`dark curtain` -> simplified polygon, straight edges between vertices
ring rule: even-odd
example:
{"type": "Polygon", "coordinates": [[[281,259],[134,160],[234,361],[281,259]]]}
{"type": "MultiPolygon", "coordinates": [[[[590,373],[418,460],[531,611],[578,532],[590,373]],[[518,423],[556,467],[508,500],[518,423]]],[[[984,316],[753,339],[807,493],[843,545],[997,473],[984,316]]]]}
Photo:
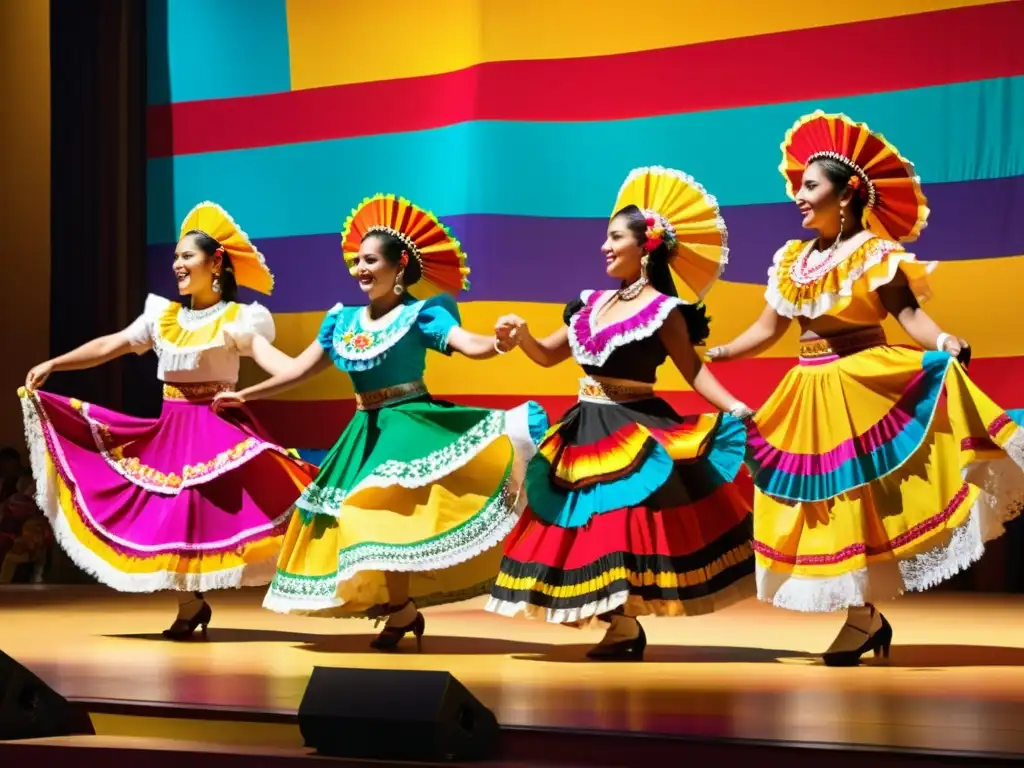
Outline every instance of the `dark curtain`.
{"type": "MultiPolygon", "coordinates": [[[[122,329],[141,312],[145,295],[145,216],[146,0],[50,0],[51,16],[52,198],[51,354],[61,354],[93,338],[122,329]]],[[[138,415],[153,415],[159,407],[160,393],[154,380],[155,364],[151,355],[140,358],[130,356],[89,371],[57,373],[48,384],[47,389],[138,415]]]]}

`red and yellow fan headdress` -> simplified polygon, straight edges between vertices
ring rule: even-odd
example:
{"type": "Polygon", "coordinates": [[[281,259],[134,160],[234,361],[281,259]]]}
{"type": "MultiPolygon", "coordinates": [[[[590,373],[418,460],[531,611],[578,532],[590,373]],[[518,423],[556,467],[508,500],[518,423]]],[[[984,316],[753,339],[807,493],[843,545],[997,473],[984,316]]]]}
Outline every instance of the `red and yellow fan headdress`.
{"type": "Polygon", "coordinates": [[[907,242],[915,240],[926,225],[929,209],[913,164],[880,134],[872,132],[865,123],[856,123],[843,114],[827,114],[819,110],[799,119],[787,133],[782,145],[782,160],[780,170],[786,180],[788,194],[793,199],[801,185],[803,172],[815,159],[828,158],[841,162],[854,172],[855,186],[865,199],[864,227],[879,236],[896,241],[907,242]]]}
{"type": "Polygon", "coordinates": [[[715,197],[710,194],[691,176],[675,169],[654,166],[637,168],[630,173],[620,189],[613,213],[630,204],[639,207],[648,219],[648,246],[664,241],[669,251],[669,265],[678,279],[698,298],[702,298],[722,273],[728,261],[727,229],[715,197]]]}
{"type": "Polygon", "coordinates": [[[421,298],[426,294],[444,292],[455,296],[461,291],[469,289],[468,277],[470,270],[466,265],[466,255],[459,241],[434,214],[417,206],[408,200],[389,194],[378,194],[363,201],[346,220],[341,235],[343,255],[350,270],[354,267],[362,241],[365,236],[375,231],[387,232],[402,241],[408,249],[410,258],[416,259],[421,269],[422,278],[410,288],[421,298]]]}
{"type": "Polygon", "coordinates": [[[217,241],[230,258],[235,279],[238,285],[247,287],[258,292],[269,295],[274,288],[274,277],[267,266],[264,256],[253,244],[246,233],[235,222],[225,209],[213,202],[205,201],[195,206],[185,217],[180,228],[179,240],[192,230],[202,231],[217,241]]]}

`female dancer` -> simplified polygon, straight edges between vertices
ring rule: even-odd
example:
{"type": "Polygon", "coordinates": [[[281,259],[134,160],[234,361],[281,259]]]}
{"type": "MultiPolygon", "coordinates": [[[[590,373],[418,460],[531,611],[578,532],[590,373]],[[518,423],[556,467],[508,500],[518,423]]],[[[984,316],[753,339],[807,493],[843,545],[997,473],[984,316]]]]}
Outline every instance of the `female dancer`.
{"type": "Polygon", "coordinates": [[[214,407],[229,407],[285,390],[333,364],[350,376],[356,393],[357,413],[324,461],[319,474],[300,496],[265,606],[273,611],[319,616],[388,618],[385,628],[370,645],[377,650],[394,650],[406,633],[413,632],[419,646],[426,624],[418,608],[466,599],[489,590],[501,555],[499,544],[517,520],[525,500],[519,492],[526,463],[548,424],[541,407],[530,402],[510,412],[464,407],[431,398],[423,382],[427,349],[482,360],[507,351],[494,336],[481,336],[461,329],[458,308],[449,295],[468,287],[462,246],[432,214],[392,195],[378,195],[363,202],[345,223],[342,239],[344,256],[369,301],[366,307],[335,307],[326,315],[317,338],[284,372],[238,393],[219,394],[214,407]],[[411,297],[408,289],[423,283],[425,292],[441,293],[425,300],[411,297]]]}
{"type": "Polygon", "coordinates": [[[190,298],[186,306],[150,294],[142,315],[122,331],[93,340],[68,353],[33,367],[20,391],[39,507],[48,515],[59,540],[75,564],[115,590],[130,592],[180,590],[178,617],[164,635],[175,640],[189,638],[200,625],[205,634],[213,613],[203,594],[207,590],[265,584],[271,579],[291,506],[313,471],[244,423],[233,423],[215,416],[209,408],[214,395],[236,386],[240,355],[249,355],[269,374],[284,368],[291,359],[271,346],[275,330],[271,315],[262,305],[236,303],[238,284],[269,294],[274,282],[262,255],[223,209],[209,201],[196,206],[184,220],[173,263],[180,295],[190,298]],[[133,418],[99,406],[37,390],[53,372],[87,369],[131,352],[142,354],[150,349],[156,353],[165,396],[159,419],[133,418]]]}
{"type": "Polygon", "coordinates": [[[637,615],[687,615],[711,612],[754,593],[749,496],[732,484],[742,466],[745,432],[740,420],[752,413],[721,386],[693,350],[707,337],[709,323],[703,304],[689,304],[678,298],[670,267],[698,297],[706,292],[727,262],[726,229],[715,201],[693,179],[678,171],[656,167],[635,169],[623,184],[603,249],[607,273],[623,282],[620,290],[585,291],[565,308],[565,327],[540,341],[532,336],[525,321],[511,315],[498,321],[500,338],[515,329],[522,349],[536,363],[547,368],[572,356],[588,375],[580,381],[579,400],[547,434],[526,472],[530,508],[507,541],[500,573],[486,609],[505,615],[544,615],[549,622],[576,624],[595,617],[611,622],[604,639],[586,655],[593,660],[641,660],[647,641],[637,615]],[[725,413],[681,417],[653,391],[657,369],[669,357],[696,391],[725,413]]]}
{"type": "Polygon", "coordinates": [[[1024,432],[970,381],[956,357],[966,356],[967,342],[943,332],[919,305],[930,297],[927,276],[937,264],[918,261],[898,243],[915,239],[927,222],[928,210],[914,168],[881,136],[843,116],[818,112],[801,118],[784,138],[781,170],[806,226],[819,236],[807,242],[791,241],[777,251],[769,275],[765,308],[758,320],[736,339],[707,353],[714,360],[738,359],[768,349],[797,317],[802,331],[799,361],[751,421],[748,462],[755,480],[755,541],[759,598],[781,607],[814,613],[847,609],[847,621],[823,659],[830,666],[854,666],[867,651],[888,656],[893,630],[874,604],[909,590],[924,590],[949,578],[981,557],[984,541],[999,534],[1011,510],[1002,491],[983,493],[975,480],[984,475],[986,462],[1009,458],[1024,466],[1024,432]],[[891,314],[921,349],[888,345],[881,323],[891,314]]]}

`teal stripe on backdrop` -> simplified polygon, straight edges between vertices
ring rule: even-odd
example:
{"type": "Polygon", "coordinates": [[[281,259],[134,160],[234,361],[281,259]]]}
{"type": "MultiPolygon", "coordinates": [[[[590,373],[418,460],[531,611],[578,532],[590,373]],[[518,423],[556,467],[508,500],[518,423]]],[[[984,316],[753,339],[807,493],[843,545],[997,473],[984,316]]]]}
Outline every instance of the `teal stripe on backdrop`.
{"type": "Polygon", "coordinates": [[[258,95],[289,91],[291,82],[286,0],[147,0],[147,41],[149,61],[147,68],[148,102],[154,104],[258,95]]]}
{"type": "Polygon", "coordinates": [[[376,191],[390,191],[407,196],[440,214],[487,213],[556,217],[603,217],[609,213],[617,187],[631,167],[649,164],[673,165],[694,175],[725,205],[783,202],[786,198],[779,173],[780,141],[796,118],[816,108],[843,112],[883,133],[914,161],[924,182],[951,182],[1024,175],[1024,76],[845,98],[611,122],[573,123],[474,122],[427,131],[156,159],[149,161],[148,243],[174,241],[180,220],[198,200],[213,199],[226,206],[254,237],[291,236],[336,231],[349,208],[376,191]]]}

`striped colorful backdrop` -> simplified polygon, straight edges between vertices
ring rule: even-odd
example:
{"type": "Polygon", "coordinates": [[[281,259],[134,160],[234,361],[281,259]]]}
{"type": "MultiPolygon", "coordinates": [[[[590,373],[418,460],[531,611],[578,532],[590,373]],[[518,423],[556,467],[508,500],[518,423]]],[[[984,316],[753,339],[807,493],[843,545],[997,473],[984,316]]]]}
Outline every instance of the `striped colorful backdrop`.
{"type": "MultiPolygon", "coordinates": [[[[803,234],[777,169],[782,135],[797,117],[816,108],[843,111],[885,133],[917,164],[933,209],[931,224],[915,248],[921,257],[945,262],[933,277],[937,296],[929,308],[941,326],[969,338],[976,352],[971,374],[1005,406],[1024,406],[1024,334],[1021,329],[1024,259],[1024,1],[872,0],[836,5],[811,0],[650,0],[634,8],[615,0],[379,0],[373,4],[310,0],[150,0],[148,254],[151,290],[173,296],[170,261],[179,221],[196,201],[212,198],[227,207],[267,255],[278,278],[276,294],[265,301],[276,315],[279,346],[295,354],[313,339],[325,310],[337,301],[359,302],[360,294],[343,267],[338,234],[345,214],[364,196],[383,190],[407,196],[443,216],[465,243],[473,271],[463,306],[466,327],[485,333],[501,313],[520,312],[538,333],[557,327],[563,305],[581,289],[606,284],[599,248],[618,186],[631,167],[656,163],[686,169],[717,195],[730,230],[731,260],[723,280],[709,293],[714,342],[730,339],[758,315],[770,255],[785,240],[803,234]]],[[[557,414],[573,400],[578,372],[572,362],[544,371],[516,353],[483,363],[433,356],[427,382],[435,394],[463,402],[505,406],[535,397],[557,414]]],[[[331,446],[352,410],[351,391],[343,375],[331,371],[274,402],[261,404],[262,417],[283,441],[311,448],[331,446]]],[[[725,384],[752,404],[762,401],[793,360],[795,335],[760,359],[715,366],[725,384]]],[[[704,407],[676,372],[666,367],[660,384],[681,409],[704,407]]]]}

